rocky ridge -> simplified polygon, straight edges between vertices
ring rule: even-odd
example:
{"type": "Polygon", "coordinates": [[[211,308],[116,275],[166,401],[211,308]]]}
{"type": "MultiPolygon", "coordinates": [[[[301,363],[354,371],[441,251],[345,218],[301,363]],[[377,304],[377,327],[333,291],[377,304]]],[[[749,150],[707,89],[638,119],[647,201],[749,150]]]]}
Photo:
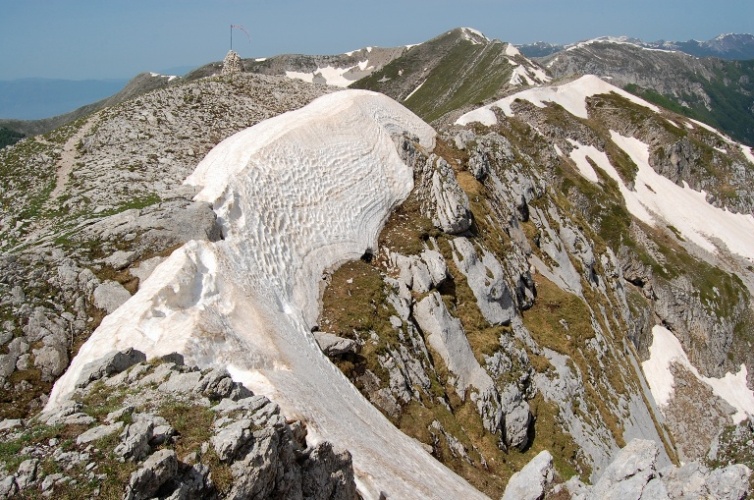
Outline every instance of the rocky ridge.
{"type": "Polygon", "coordinates": [[[346,451],[337,451],[328,441],[308,446],[306,425],[299,421],[286,421],[275,403],[264,397],[254,395],[221,370],[201,370],[183,365],[179,354],[147,363],[144,353],[132,350],[112,353],[89,368],[72,397],[53,411],[28,420],[5,420],[0,423],[6,473],[0,472],[0,498],[70,498],[86,496],[121,497],[125,499],[254,498],[357,499],[350,454],[346,451]]]}

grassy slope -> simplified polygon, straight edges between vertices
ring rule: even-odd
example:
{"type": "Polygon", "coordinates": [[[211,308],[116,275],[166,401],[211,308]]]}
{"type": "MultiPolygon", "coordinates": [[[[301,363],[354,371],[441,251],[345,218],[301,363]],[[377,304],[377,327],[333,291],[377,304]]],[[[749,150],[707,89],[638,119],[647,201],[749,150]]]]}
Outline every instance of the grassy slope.
{"type": "Polygon", "coordinates": [[[446,34],[415,47],[377,72],[353,84],[353,88],[363,88],[382,92],[399,101],[425,120],[431,122],[451,111],[473,104],[479,104],[493,97],[510,78],[513,67],[505,56],[503,43],[496,41],[485,44],[475,44],[459,35],[458,30],[446,34]],[[421,88],[412,93],[421,83],[421,88]]]}

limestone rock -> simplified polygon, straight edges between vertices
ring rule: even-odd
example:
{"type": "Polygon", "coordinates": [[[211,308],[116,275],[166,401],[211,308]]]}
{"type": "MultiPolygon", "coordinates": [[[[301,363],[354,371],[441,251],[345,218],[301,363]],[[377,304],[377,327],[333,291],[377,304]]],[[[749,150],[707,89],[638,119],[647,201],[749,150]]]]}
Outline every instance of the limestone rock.
{"type": "Polygon", "coordinates": [[[510,384],[501,395],[501,406],[505,414],[504,421],[504,438],[507,446],[521,449],[525,448],[529,441],[529,432],[532,421],[532,417],[529,407],[518,388],[514,384],[510,384]]]}
{"type": "Polygon", "coordinates": [[[360,349],[359,344],[353,340],[340,337],[330,333],[322,332],[313,332],[314,337],[324,354],[330,357],[340,356],[349,353],[358,353],[360,349]]]}
{"type": "Polygon", "coordinates": [[[533,459],[521,470],[512,476],[503,494],[502,500],[539,500],[543,498],[547,489],[552,483],[555,477],[555,472],[553,464],[553,456],[546,450],[541,452],[533,459]]]}
{"type": "Polygon", "coordinates": [[[18,486],[18,488],[22,490],[27,488],[34,484],[37,478],[37,471],[39,463],[39,459],[27,459],[21,463],[15,476],[15,481],[18,486]]]}
{"type": "Polygon", "coordinates": [[[117,422],[110,425],[103,425],[91,428],[76,438],[76,444],[86,444],[103,438],[121,430],[124,424],[121,422],[117,422]]]}
{"type": "Polygon", "coordinates": [[[113,452],[115,455],[128,460],[139,461],[149,453],[150,449],[149,443],[152,437],[152,432],[155,425],[149,421],[137,421],[125,428],[121,435],[121,441],[115,448],[113,452]]]}
{"type": "Polygon", "coordinates": [[[589,498],[600,499],[639,499],[642,495],[642,491],[647,483],[656,476],[655,462],[659,452],[659,445],[653,441],[641,440],[633,440],[624,448],[620,452],[604,472],[592,489],[589,498]]]}
{"type": "Polygon", "coordinates": [[[94,292],[94,302],[95,306],[106,311],[109,314],[113,312],[131,297],[130,293],[119,283],[112,281],[106,281],[97,287],[94,292]]]}
{"type": "Polygon", "coordinates": [[[315,446],[309,454],[308,460],[304,462],[302,469],[302,492],[305,498],[315,500],[350,500],[358,497],[355,487],[352,468],[350,468],[351,456],[348,451],[336,451],[329,442],[322,442],[315,446]]]}
{"type": "Polygon", "coordinates": [[[483,250],[480,258],[476,248],[467,238],[459,237],[451,241],[455,251],[453,257],[456,264],[461,272],[466,276],[468,284],[477,300],[479,308],[487,321],[493,325],[509,325],[516,311],[513,297],[505,281],[503,268],[499,261],[488,251],[483,250]]]}
{"type": "MultiPolygon", "coordinates": [[[[47,381],[52,381],[64,372],[68,365],[69,359],[66,347],[62,342],[51,342],[47,345],[45,345],[38,349],[33,350],[34,358],[34,365],[40,370],[42,380],[47,381]]],[[[51,336],[44,339],[46,340],[53,337],[51,336]]]]}
{"type": "Polygon", "coordinates": [[[418,325],[424,333],[428,342],[443,359],[448,368],[455,378],[455,384],[460,394],[465,394],[470,385],[483,392],[493,386],[493,382],[485,370],[481,368],[472,351],[462,326],[459,320],[451,316],[437,291],[434,291],[417,303],[414,309],[414,317],[418,325]]]}
{"type": "Polygon", "coordinates": [[[18,491],[18,486],[13,475],[10,475],[0,478],[0,499],[10,498],[14,496],[18,491]]]}

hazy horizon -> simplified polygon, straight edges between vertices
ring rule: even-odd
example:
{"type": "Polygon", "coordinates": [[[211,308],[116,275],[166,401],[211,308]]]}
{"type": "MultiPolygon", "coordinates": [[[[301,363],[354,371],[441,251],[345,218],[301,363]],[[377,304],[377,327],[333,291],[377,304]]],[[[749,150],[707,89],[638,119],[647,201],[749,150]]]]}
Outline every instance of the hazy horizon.
{"type": "Polygon", "coordinates": [[[388,47],[422,42],[455,27],[468,26],[482,31],[489,37],[517,44],[543,41],[563,44],[606,35],[635,37],[647,41],[666,40],[685,41],[690,39],[707,40],[724,33],[754,33],[754,2],[739,0],[716,3],[694,0],[615,2],[591,0],[568,2],[546,0],[523,3],[496,0],[469,0],[464,3],[446,0],[387,1],[374,3],[327,0],[316,3],[299,0],[272,3],[244,0],[113,0],[108,2],[27,0],[20,2],[2,1],[4,13],[0,20],[0,42],[4,48],[0,57],[0,81],[23,78],[96,79],[124,79],[145,71],[159,71],[163,68],[194,67],[222,59],[229,48],[230,24],[243,25],[250,38],[240,29],[234,31],[234,49],[243,57],[266,57],[284,53],[337,54],[371,45],[388,47]]]}

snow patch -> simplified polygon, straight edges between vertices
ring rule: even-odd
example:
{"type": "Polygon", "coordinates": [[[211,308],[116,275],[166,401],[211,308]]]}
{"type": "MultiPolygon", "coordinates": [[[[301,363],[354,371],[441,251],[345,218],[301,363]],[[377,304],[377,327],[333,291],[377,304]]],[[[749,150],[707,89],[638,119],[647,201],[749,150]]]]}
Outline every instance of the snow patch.
{"type": "Polygon", "coordinates": [[[718,136],[727,143],[732,144],[735,142],[731,138],[725,135],[718,130],[702,122],[693,119],[689,119],[691,122],[718,136]]]}
{"type": "Polygon", "coordinates": [[[508,43],[505,48],[505,54],[508,56],[513,57],[520,56],[521,52],[512,44],[508,43]]]}
{"type": "Polygon", "coordinates": [[[286,71],[285,73],[286,77],[293,79],[297,79],[302,80],[309,83],[313,83],[313,81],[315,74],[313,73],[296,72],[292,71],[286,71]]]}
{"type": "Polygon", "coordinates": [[[575,44],[568,45],[564,48],[569,51],[589,46],[598,43],[609,43],[634,47],[642,50],[669,53],[675,53],[679,51],[646,46],[639,41],[625,36],[616,37],[608,36],[603,36],[579,42],[575,44]]]}
{"type": "Polygon", "coordinates": [[[740,148],[742,152],[746,158],[750,163],[754,164],[754,155],[752,152],[752,148],[749,147],[742,144],[739,144],[740,148]]]}
{"type": "Polygon", "coordinates": [[[576,141],[569,140],[574,147],[569,156],[571,160],[575,163],[581,175],[592,182],[599,183],[599,177],[592,166],[587,159],[590,158],[599,165],[603,168],[610,163],[605,153],[598,150],[593,146],[582,145],[576,141]]]}
{"type": "Polygon", "coordinates": [[[509,85],[516,85],[516,86],[524,84],[533,85],[533,82],[530,78],[528,72],[526,68],[522,66],[518,66],[513,69],[512,75],[509,81],[509,85]]]}
{"type": "MultiPolygon", "coordinates": [[[[505,116],[514,116],[511,105],[516,99],[526,100],[538,107],[544,108],[548,102],[557,103],[575,116],[586,119],[588,115],[586,105],[586,99],[594,95],[614,93],[632,102],[650,109],[659,113],[659,108],[619,88],[608,83],[593,75],[586,75],[574,81],[560,86],[539,87],[527,89],[502,99],[485,108],[497,107],[503,110],[505,116]]],[[[476,121],[474,117],[477,110],[462,115],[455,124],[464,125],[476,121]]]]}
{"type": "Polygon", "coordinates": [[[653,328],[653,342],[650,348],[650,358],[641,364],[654,399],[660,407],[667,406],[674,392],[674,379],[670,369],[671,363],[678,363],[688,370],[701,382],[708,385],[715,394],[727,402],[737,410],[733,417],[734,423],[739,423],[747,419],[749,415],[754,415],[754,394],[747,386],[747,368],[743,363],[736,375],[729,372],[722,378],[703,377],[689,360],[680,343],[673,333],[664,327],[656,324],[653,328]]]}
{"type": "Polygon", "coordinates": [[[490,41],[483,33],[477,30],[472,28],[465,27],[460,29],[464,39],[471,42],[475,45],[483,44],[490,41]]]}
{"type": "MultiPolygon", "coordinates": [[[[374,68],[369,65],[369,60],[364,60],[355,65],[343,68],[331,66],[321,67],[310,73],[304,72],[286,71],[285,75],[289,78],[302,80],[313,84],[315,78],[320,77],[324,79],[326,84],[343,88],[347,87],[358,78],[350,77],[349,73],[357,69],[363,72],[374,68]]],[[[364,76],[362,73],[359,77],[364,76]]]]}

